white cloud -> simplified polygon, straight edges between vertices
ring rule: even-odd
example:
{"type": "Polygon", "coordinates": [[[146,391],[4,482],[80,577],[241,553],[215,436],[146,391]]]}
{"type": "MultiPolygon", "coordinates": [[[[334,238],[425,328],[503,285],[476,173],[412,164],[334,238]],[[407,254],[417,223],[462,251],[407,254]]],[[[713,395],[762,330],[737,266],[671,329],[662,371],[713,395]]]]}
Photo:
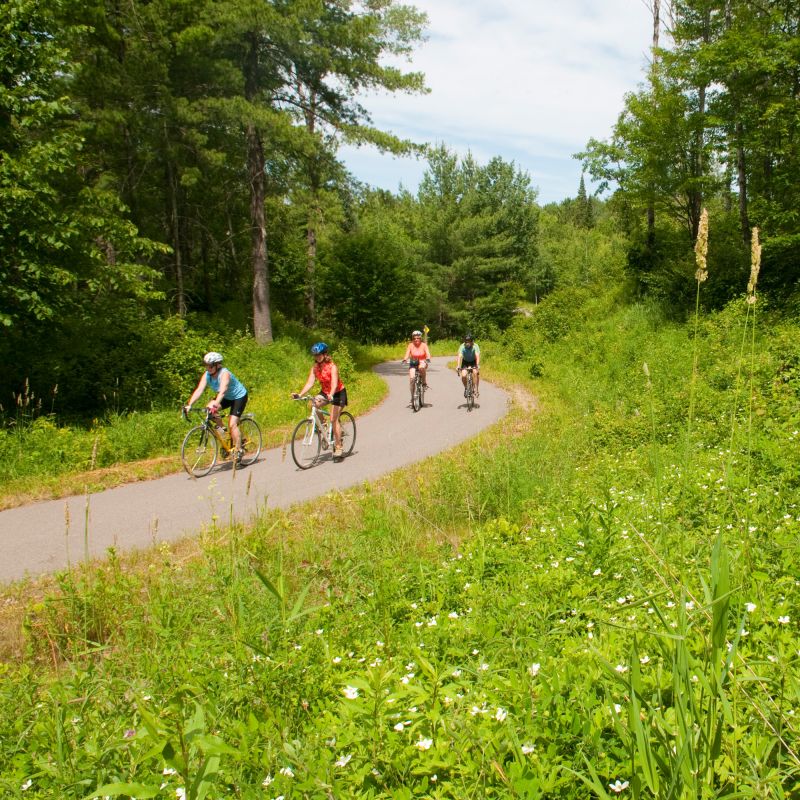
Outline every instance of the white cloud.
{"type": "MultiPolygon", "coordinates": [[[[377,126],[418,142],[443,142],[462,155],[469,150],[482,164],[496,154],[528,171],[543,203],[576,195],[581,165],[571,157],[592,137],[606,138],[622,108],[624,93],[634,90],[643,79],[653,23],[643,0],[418,0],[412,4],[429,15],[428,39],[412,56],[411,68],[425,72],[429,95],[373,95],[363,100],[377,126]]],[[[424,163],[382,156],[368,149],[343,148],[342,155],[357,179],[395,191],[400,183],[414,191],[425,167],[424,163]]]]}

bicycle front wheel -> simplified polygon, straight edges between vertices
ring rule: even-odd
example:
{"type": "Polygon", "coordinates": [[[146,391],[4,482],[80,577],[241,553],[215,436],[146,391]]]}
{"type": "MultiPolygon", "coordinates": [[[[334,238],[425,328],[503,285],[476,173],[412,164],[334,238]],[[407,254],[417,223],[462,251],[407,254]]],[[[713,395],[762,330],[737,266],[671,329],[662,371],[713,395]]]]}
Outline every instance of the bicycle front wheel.
{"type": "Polygon", "coordinates": [[[474,405],[474,387],[473,378],[470,372],[467,379],[467,411],[469,412],[473,409],[474,405]]]}
{"type": "Polygon", "coordinates": [[[421,383],[418,379],[416,382],[415,380],[414,390],[412,396],[412,407],[414,412],[418,412],[422,405],[422,387],[421,383]]]}
{"type": "Polygon", "coordinates": [[[218,451],[218,444],[216,438],[209,432],[205,426],[201,425],[193,428],[188,432],[183,442],[181,450],[181,456],[184,468],[192,477],[202,477],[208,474],[216,463],[218,451]]]}
{"type": "Polygon", "coordinates": [[[255,419],[246,417],[240,420],[239,425],[241,436],[241,447],[243,452],[240,464],[243,466],[248,466],[256,461],[260,453],[262,445],[262,436],[261,431],[255,419]]]}
{"type": "Polygon", "coordinates": [[[295,428],[292,436],[291,449],[293,460],[298,467],[304,470],[314,466],[319,457],[321,446],[321,438],[310,419],[304,419],[299,422],[295,428]]]}
{"type": "Polygon", "coordinates": [[[356,436],[356,426],[354,418],[349,412],[342,411],[339,417],[339,423],[341,428],[342,440],[342,455],[346,457],[350,455],[354,447],[356,436]]]}

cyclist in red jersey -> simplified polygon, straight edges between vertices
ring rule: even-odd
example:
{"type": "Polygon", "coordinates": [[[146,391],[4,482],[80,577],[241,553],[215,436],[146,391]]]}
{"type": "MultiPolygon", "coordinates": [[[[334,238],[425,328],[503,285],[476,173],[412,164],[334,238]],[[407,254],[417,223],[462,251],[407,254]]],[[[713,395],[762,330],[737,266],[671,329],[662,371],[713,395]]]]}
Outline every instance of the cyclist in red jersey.
{"type": "Polygon", "coordinates": [[[306,383],[299,393],[293,393],[292,397],[296,398],[307,393],[317,380],[320,384],[320,393],[314,398],[313,402],[317,409],[331,403],[331,412],[330,416],[334,435],[334,447],[333,456],[335,460],[342,460],[342,434],[339,419],[341,409],[346,406],[348,401],[345,387],[339,376],[338,368],[332,360],[328,350],[328,346],[323,342],[318,342],[312,346],[311,351],[315,361],[311,369],[306,383]]]}
{"type": "Polygon", "coordinates": [[[427,369],[431,356],[427,343],[422,341],[422,332],[416,329],[412,334],[411,342],[409,343],[403,359],[403,363],[409,362],[409,382],[412,400],[414,393],[414,366],[418,369],[423,382],[426,388],[428,388],[427,379],[427,369]]]}

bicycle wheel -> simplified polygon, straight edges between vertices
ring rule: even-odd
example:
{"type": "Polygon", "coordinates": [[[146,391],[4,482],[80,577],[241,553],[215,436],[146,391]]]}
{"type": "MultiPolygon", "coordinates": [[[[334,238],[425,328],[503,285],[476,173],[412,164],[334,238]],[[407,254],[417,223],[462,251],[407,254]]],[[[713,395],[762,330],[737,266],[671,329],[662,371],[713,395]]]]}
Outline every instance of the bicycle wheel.
{"type": "Polygon", "coordinates": [[[469,412],[473,409],[474,405],[474,388],[473,377],[470,371],[467,378],[467,411],[469,412]]]}
{"type": "Polygon", "coordinates": [[[185,470],[194,477],[202,477],[208,474],[216,463],[218,451],[218,443],[216,439],[204,426],[200,425],[193,428],[186,434],[181,449],[181,457],[185,470]]]}
{"type": "Polygon", "coordinates": [[[240,420],[239,425],[241,436],[241,445],[243,452],[240,464],[243,466],[248,466],[256,461],[260,453],[262,445],[262,436],[261,431],[255,419],[249,417],[245,417],[240,420]]]}
{"type": "Polygon", "coordinates": [[[351,454],[354,447],[356,436],[356,426],[354,418],[349,412],[342,411],[339,417],[339,421],[342,435],[342,455],[345,457],[351,454]]]}
{"type": "Polygon", "coordinates": [[[422,405],[422,385],[418,376],[415,380],[414,389],[412,396],[412,407],[414,412],[418,412],[422,405]]]}
{"type": "Polygon", "coordinates": [[[319,457],[321,446],[321,437],[310,420],[304,419],[299,422],[295,428],[292,436],[291,449],[294,462],[301,469],[307,469],[313,466],[319,457]]]}

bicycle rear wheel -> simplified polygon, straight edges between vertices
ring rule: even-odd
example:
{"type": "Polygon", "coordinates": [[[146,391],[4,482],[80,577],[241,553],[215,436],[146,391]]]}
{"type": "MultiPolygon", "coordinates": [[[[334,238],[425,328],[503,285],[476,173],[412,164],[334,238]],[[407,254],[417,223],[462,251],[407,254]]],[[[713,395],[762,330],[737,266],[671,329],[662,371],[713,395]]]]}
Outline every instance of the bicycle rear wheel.
{"type": "Polygon", "coordinates": [[[339,423],[341,428],[342,438],[342,455],[346,457],[350,455],[354,447],[356,436],[356,426],[354,418],[349,412],[343,411],[339,417],[339,423]]]}
{"type": "Polygon", "coordinates": [[[202,477],[208,474],[216,463],[218,451],[218,444],[216,438],[209,432],[205,426],[201,425],[193,428],[186,434],[181,449],[181,456],[184,468],[192,477],[202,477]]]}
{"type": "Polygon", "coordinates": [[[474,386],[473,377],[471,372],[469,372],[467,378],[467,411],[469,412],[473,409],[474,405],[474,386]]]}
{"type": "Polygon", "coordinates": [[[297,424],[292,435],[291,449],[294,462],[299,468],[304,470],[314,466],[319,457],[321,446],[321,437],[310,420],[304,419],[297,424]]]}
{"type": "Polygon", "coordinates": [[[243,466],[248,466],[256,461],[260,453],[262,445],[262,436],[261,431],[255,419],[248,417],[244,417],[239,421],[239,426],[241,437],[241,447],[243,451],[240,464],[243,466]]]}

